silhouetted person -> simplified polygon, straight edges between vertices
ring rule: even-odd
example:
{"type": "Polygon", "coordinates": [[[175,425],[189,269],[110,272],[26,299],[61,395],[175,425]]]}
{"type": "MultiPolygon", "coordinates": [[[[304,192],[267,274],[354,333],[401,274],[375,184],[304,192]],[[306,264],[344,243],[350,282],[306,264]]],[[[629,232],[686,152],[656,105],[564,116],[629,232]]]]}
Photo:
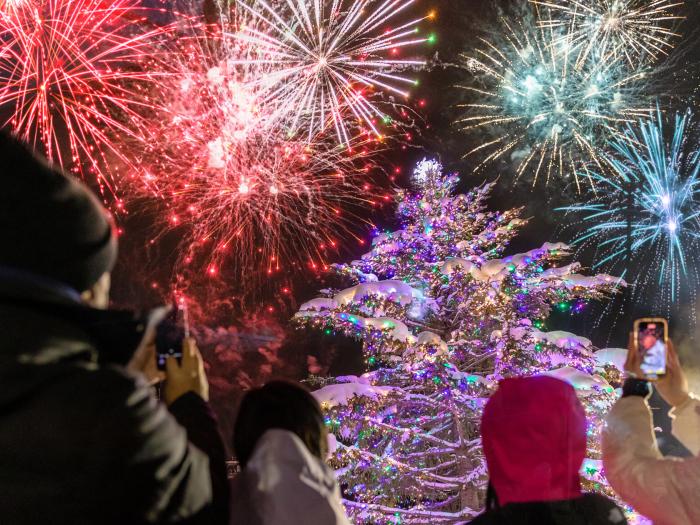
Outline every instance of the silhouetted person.
{"type": "Polygon", "coordinates": [[[186,341],[181,365],[172,358],[168,361],[164,397],[170,411],[154,397],[148,380],[155,375],[154,331],[160,315],[139,318],[131,313],[107,310],[111,270],[118,254],[114,230],[105,210],[84,185],[48,166],[18,142],[0,133],[0,433],[0,524],[106,524],[177,523],[201,518],[206,524],[226,523],[228,507],[223,444],[207,404],[208,386],[199,353],[193,340],[186,341]]]}

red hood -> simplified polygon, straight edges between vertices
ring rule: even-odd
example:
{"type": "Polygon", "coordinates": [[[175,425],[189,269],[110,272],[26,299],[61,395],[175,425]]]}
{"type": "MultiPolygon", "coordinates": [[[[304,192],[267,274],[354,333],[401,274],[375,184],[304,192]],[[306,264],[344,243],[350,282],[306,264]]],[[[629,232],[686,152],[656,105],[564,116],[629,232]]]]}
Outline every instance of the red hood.
{"type": "Polygon", "coordinates": [[[482,419],[482,442],[491,481],[500,505],[518,502],[553,501],[581,497],[579,470],[586,453],[586,420],[584,410],[572,386],[560,380],[545,376],[526,377],[501,380],[498,391],[487,402],[482,419]]]}

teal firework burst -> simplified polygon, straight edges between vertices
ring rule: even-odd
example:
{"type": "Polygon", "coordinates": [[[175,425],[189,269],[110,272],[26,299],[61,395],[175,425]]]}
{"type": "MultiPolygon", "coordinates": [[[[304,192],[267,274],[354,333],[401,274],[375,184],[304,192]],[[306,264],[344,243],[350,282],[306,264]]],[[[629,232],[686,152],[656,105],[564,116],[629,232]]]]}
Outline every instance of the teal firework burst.
{"type": "Polygon", "coordinates": [[[693,293],[699,282],[698,264],[700,260],[700,154],[695,141],[691,139],[692,115],[690,111],[675,116],[673,128],[665,133],[663,116],[657,108],[656,117],[628,126],[620,136],[611,143],[611,154],[604,157],[612,169],[612,175],[592,174],[598,186],[597,196],[590,201],[561,209],[580,215],[587,229],[574,241],[580,245],[595,245],[598,256],[595,266],[622,273],[627,281],[634,286],[634,293],[639,299],[644,290],[651,286],[655,287],[654,299],[670,304],[676,302],[682,290],[693,293]]]}
{"type": "Polygon", "coordinates": [[[516,22],[504,21],[502,34],[495,40],[482,39],[482,45],[462,57],[466,67],[473,75],[470,84],[461,86],[466,92],[467,102],[461,105],[466,112],[455,124],[464,131],[487,136],[464,156],[478,154],[484,156],[476,169],[498,160],[507,162],[513,166],[517,178],[525,176],[535,184],[539,180],[565,182],[575,181],[578,193],[586,182],[592,184],[594,180],[588,169],[602,171],[600,151],[622,126],[648,116],[651,112],[647,92],[649,67],[632,67],[621,54],[602,48],[592,50],[583,58],[576,42],[577,34],[574,27],[542,24],[544,13],[516,22]]]}

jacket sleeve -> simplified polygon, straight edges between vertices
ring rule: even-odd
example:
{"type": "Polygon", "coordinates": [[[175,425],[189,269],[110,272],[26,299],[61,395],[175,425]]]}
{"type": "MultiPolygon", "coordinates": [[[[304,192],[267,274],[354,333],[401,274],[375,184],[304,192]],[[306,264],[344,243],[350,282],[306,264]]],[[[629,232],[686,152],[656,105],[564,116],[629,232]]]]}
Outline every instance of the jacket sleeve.
{"type": "Polygon", "coordinates": [[[114,484],[115,500],[122,500],[118,507],[123,523],[180,523],[210,512],[213,500],[209,458],[207,454],[188,441],[187,432],[155,397],[148,386],[142,381],[129,378],[126,385],[123,377],[119,383],[112,381],[110,386],[117,389],[112,395],[119,395],[120,401],[100,426],[94,429],[97,438],[112,449],[107,451],[113,459],[110,476],[110,484],[114,484]]]}
{"type": "Polygon", "coordinates": [[[700,400],[691,395],[687,402],[671,410],[669,415],[673,418],[672,425],[672,434],[696,457],[700,451],[700,400]]]}
{"type": "Polygon", "coordinates": [[[606,476],[617,493],[640,513],[651,519],[658,525],[669,524],[682,525],[695,523],[694,518],[698,518],[698,512],[692,509],[696,496],[700,490],[700,462],[695,458],[680,460],[673,458],[663,458],[658,449],[653,431],[651,413],[645,400],[637,395],[620,399],[613,408],[608,416],[603,433],[603,457],[606,476]]]}
{"type": "Polygon", "coordinates": [[[178,399],[168,408],[180,425],[186,429],[189,441],[208,456],[213,499],[212,507],[200,521],[209,525],[214,525],[218,524],[227,525],[229,520],[229,486],[226,469],[226,450],[220,433],[216,416],[208,403],[195,393],[189,392],[178,399]]]}

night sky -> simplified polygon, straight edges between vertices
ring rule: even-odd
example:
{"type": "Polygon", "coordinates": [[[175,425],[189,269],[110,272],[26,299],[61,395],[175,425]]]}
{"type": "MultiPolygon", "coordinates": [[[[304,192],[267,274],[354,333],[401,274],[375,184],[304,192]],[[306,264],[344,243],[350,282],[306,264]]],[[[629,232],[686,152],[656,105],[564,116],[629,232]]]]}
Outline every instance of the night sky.
{"type": "MultiPolygon", "coordinates": [[[[384,154],[382,162],[387,169],[401,168],[403,175],[396,180],[396,185],[405,186],[408,182],[407,175],[416,161],[426,156],[438,157],[449,171],[461,173],[461,191],[486,181],[498,180],[491,203],[494,210],[524,206],[523,216],[531,218],[530,223],[512,245],[509,254],[537,247],[546,241],[570,241],[575,231],[562,214],[551,210],[569,203],[570,189],[554,184],[532,186],[527,182],[513,183],[514,168],[506,162],[495,163],[477,174],[472,173],[479,157],[463,159],[462,155],[485,137],[460,133],[452,123],[461,115],[457,106],[465,95],[456,86],[470,81],[469,72],[459,66],[459,55],[476,45],[479,37],[493,38],[500,30],[499,15],[516,16],[528,7],[526,1],[462,0],[420,0],[418,10],[435,8],[438,14],[434,27],[438,40],[430,50],[432,68],[419,74],[420,84],[413,98],[414,102],[425,99],[425,106],[419,109],[424,119],[409,148],[395,147],[384,154]]],[[[122,240],[122,258],[116,277],[115,299],[118,304],[154,303],[162,296],[162,286],[167,284],[174,252],[177,248],[177,238],[167,239],[143,251],[143,239],[148,238],[148,214],[137,214],[127,219],[126,234],[122,240]],[[153,282],[160,283],[157,289],[150,287],[153,282]]],[[[666,60],[667,70],[653,83],[654,95],[663,109],[685,110],[688,106],[694,107],[699,75],[696,66],[699,55],[698,21],[700,17],[697,0],[686,2],[685,13],[687,19],[680,23],[678,30],[684,36],[666,60]]],[[[591,306],[587,312],[574,318],[567,316],[554,317],[548,328],[569,330],[591,338],[598,347],[624,345],[632,317],[654,312],[643,302],[625,315],[620,314],[623,298],[617,298],[604,312],[601,307],[591,306]]],[[[357,344],[308,333],[294,333],[285,344],[295,353],[322,355],[325,345],[333,345],[333,356],[326,369],[330,375],[361,372],[362,364],[357,344]]],[[[244,324],[239,313],[226,310],[225,294],[219,286],[216,293],[204,294],[205,301],[211,301],[213,315],[208,325],[244,324]]],[[[328,284],[328,280],[303,272],[291,280],[294,299],[299,303],[316,296],[315,291],[328,284]]],[[[267,315],[285,324],[294,312],[294,302],[288,296],[279,301],[273,292],[259,298],[255,305],[275,310],[267,315]]],[[[679,305],[680,315],[674,316],[671,333],[683,342],[694,333],[682,314],[689,305],[679,305]]],[[[328,257],[337,262],[352,260],[367,250],[367,245],[346,243],[343,250],[328,257]]],[[[365,212],[367,219],[381,227],[395,227],[390,208],[365,212]]],[[[693,365],[700,366],[699,355],[691,343],[685,343],[681,351],[693,365]]],[[[576,258],[589,269],[592,254],[581,253],[576,258]]],[[[369,228],[363,226],[360,230],[369,242],[369,228]]],[[[380,186],[386,187],[386,181],[377,181],[380,186]]]]}

